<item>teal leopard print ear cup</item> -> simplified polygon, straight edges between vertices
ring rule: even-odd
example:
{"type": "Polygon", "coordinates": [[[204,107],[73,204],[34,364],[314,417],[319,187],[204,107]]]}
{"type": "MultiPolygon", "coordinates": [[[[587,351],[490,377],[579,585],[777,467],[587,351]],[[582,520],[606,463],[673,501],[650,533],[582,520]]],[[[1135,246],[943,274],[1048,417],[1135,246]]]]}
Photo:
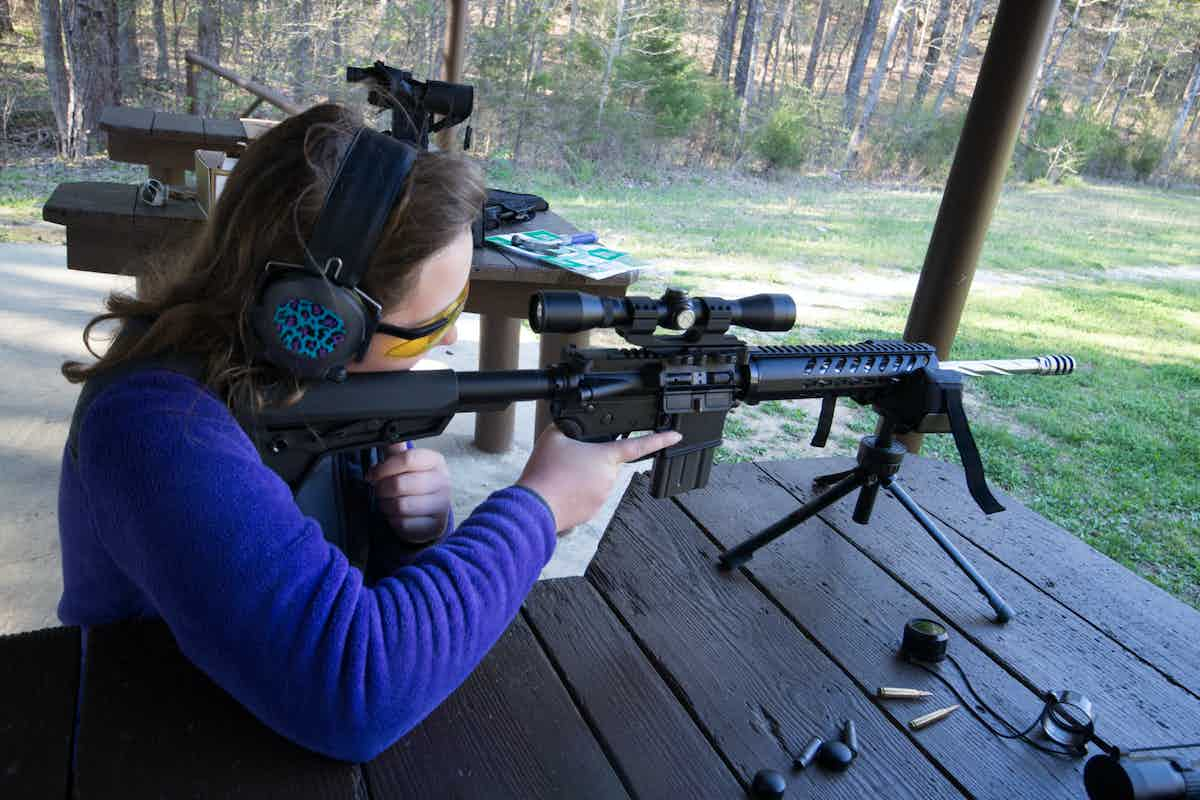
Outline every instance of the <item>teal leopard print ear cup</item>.
{"type": "Polygon", "coordinates": [[[307,358],[316,359],[333,354],[337,347],[345,339],[346,325],[337,314],[321,305],[304,298],[292,298],[277,305],[273,319],[279,340],[292,354],[307,358]]]}

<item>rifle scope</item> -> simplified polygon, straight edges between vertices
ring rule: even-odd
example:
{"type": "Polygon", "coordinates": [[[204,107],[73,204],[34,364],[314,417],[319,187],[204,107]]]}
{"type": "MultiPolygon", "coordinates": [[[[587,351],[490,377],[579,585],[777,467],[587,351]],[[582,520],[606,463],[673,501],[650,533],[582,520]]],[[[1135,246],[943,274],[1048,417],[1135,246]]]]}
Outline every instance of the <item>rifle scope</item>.
{"type": "Polygon", "coordinates": [[[669,289],[659,299],[644,296],[604,297],[576,291],[540,291],[531,298],[529,320],[536,333],[573,333],[598,328],[615,328],[624,333],[651,334],[657,327],[685,331],[690,334],[723,333],[733,324],[761,331],[788,331],[794,325],[796,313],[795,303],[790,296],[782,294],[759,294],[735,300],[712,297],[689,297],[685,292],[669,289]]]}

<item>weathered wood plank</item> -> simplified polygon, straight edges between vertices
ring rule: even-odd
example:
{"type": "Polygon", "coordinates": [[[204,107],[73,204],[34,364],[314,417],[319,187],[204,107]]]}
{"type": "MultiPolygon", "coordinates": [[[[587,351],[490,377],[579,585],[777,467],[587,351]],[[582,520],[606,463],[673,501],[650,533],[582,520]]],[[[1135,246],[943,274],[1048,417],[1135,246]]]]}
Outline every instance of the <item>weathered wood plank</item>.
{"type": "MultiPolygon", "coordinates": [[[[988,606],[969,581],[893,498],[881,491],[870,525],[857,525],[850,518],[854,503],[848,498],[829,507],[820,517],[890,574],[905,585],[942,618],[1027,684],[1047,690],[1069,688],[1089,695],[1096,709],[1099,735],[1125,746],[1189,740],[1200,727],[1200,701],[1002,564],[950,529],[945,533],[1016,611],[1016,617],[1004,626],[994,623],[988,606]]],[[[813,459],[759,465],[802,501],[812,498],[811,481],[814,476],[851,466],[849,459],[813,459]]]]}
{"type": "Polygon", "coordinates": [[[535,798],[626,798],[628,794],[555,673],[526,623],[519,616],[468,680],[415,729],[364,768],[373,798],[475,798],[531,800],[535,798]]]}
{"type": "Polygon", "coordinates": [[[146,245],[156,247],[169,246],[175,241],[182,245],[201,233],[207,219],[195,200],[172,197],[163,206],[153,206],[141,201],[139,196],[134,208],[133,219],[135,230],[132,235],[145,240],[146,245]]]}
{"type": "Polygon", "coordinates": [[[166,626],[160,622],[127,622],[93,628],[87,635],[85,676],[78,737],[75,786],[78,800],[174,797],[237,798],[355,798],[363,780],[358,766],[328,759],[291,743],[262,724],[183,656],[166,626]]]}
{"type": "Polygon", "coordinates": [[[123,226],[131,226],[137,191],[136,185],[102,182],[68,182],[57,185],[43,207],[43,220],[67,226],[93,227],[112,230],[115,225],[119,231],[123,226]]]}
{"type": "Polygon", "coordinates": [[[112,106],[102,110],[98,126],[110,134],[135,134],[146,135],[150,133],[155,114],[153,109],[122,106],[112,106]]]}
{"type": "Polygon", "coordinates": [[[905,461],[905,485],[926,510],[1020,574],[1029,581],[1175,681],[1200,697],[1200,612],[1138,576],[993,486],[993,490],[1007,511],[985,516],[973,502],[961,500],[967,494],[961,467],[929,459],[913,457],[905,461]]]}
{"type": "Polygon", "coordinates": [[[69,771],[80,662],[80,628],[60,627],[0,637],[0,798],[62,798],[67,796],[69,771]]]}
{"type": "MultiPolygon", "coordinates": [[[[809,521],[757,553],[746,568],[755,581],[788,611],[793,620],[854,678],[862,690],[872,695],[879,686],[902,686],[932,690],[936,696],[924,701],[885,701],[876,704],[901,727],[917,715],[956,702],[954,696],[927,673],[896,658],[898,641],[905,622],[913,617],[934,617],[934,613],[819,519],[809,521]]],[[[974,796],[1060,798],[1075,800],[1080,796],[1082,761],[1068,761],[1037,752],[1024,744],[991,736],[970,714],[961,712],[911,737],[974,796]]],[[[727,549],[798,508],[796,499],[752,463],[714,467],[708,487],[679,496],[677,502],[727,549]]],[[[953,653],[994,708],[1023,727],[1039,715],[1041,703],[1034,694],[973,645],[960,639],[954,643],[953,653]]],[[[956,674],[947,675],[965,693],[956,674]]]]}
{"type": "Polygon", "coordinates": [[[129,235],[129,231],[105,231],[97,228],[72,226],[67,228],[67,267],[71,269],[93,272],[137,276],[144,272],[150,252],[142,244],[129,235]]]}
{"type": "Polygon", "coordinates": [[[870,751],[840,776],[812,768],[792,777],[790,792],[799,797],[860,798],[882,796],[893,798],[961,797],[960,793],[818,648],[766,597],[741,576],[721,573],[714,567],[717,549],[675,503],[650,499],[644,476],[635,476],[587,574],[645,651],[653,653],[658,667],[745,785],[763,767],[790,772],[793,759],[812,735],[833,736],[845,718],[855,719],[861,740],[870,751]]]}
{"type": "Polygon", "coordinates": [[[526,618],[540,639],[565,682],[634,796],[648,798],[740,797],[741,786],[637,646],[628,630],[622,626],[590,583],[582,577],[538,582],[524,605],[526,618]]]}
{"type": "Polygon", "coordinates": [[[203,131],[205,148],[229,151],[237,147],[239,143],[248,140],[245,128],[242,122],[235,119],[213,118],[202,118],[203,131]]]}
{"type": "Polygon", "coordinates": [[[193,145],[195,149],[202,149],[205,143],[203,119],[199,116],[160,111],[156,111],[151,130],[151,136],[158,139],[181,142],[193,145]]]}

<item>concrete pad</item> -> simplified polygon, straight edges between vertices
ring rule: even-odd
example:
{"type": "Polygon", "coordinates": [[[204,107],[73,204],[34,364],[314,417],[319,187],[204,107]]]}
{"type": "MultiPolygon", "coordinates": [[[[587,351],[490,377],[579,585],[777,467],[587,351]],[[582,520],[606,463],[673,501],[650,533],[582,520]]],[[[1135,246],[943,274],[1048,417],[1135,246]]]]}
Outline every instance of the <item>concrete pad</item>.
{"type": "MultiPolygon", "coordinates": [[[[57,625],[56,606],[62,589],[57,522],[57,492],[61,456],[78,390],[58,372],[64,360],[88,358],[81,336],[84,325],[100,310],[109,291],[134,291],[132,278],[71,271],[65,267],[65,248],[57,245],[3,244],[0,248],[0,346],[0,635],[57,625]]],[[[506,454],[490,455],[473,448],[474,414],[457,415],[442,436],[419,442],[417,446],[435,448],[446,456],[455,485],[454,510],[461,522],[485,496],[516,481],[534,440],[534,403],[521,403],[517,408],[516,446],[506,454]]],[[[628,467],[606,505],[594,520],[561,538],[554,557],[543,572],[543,578],[582,574],[634,470],[628,467]]],[[[457,370],[478,369],[479,323],[476,315],[463,315],[458,344],[436,351],[434,358],[457,370]]],[[[520,367],[537,367],[537,337],[526,328],[522,330],[520,367]]]]}

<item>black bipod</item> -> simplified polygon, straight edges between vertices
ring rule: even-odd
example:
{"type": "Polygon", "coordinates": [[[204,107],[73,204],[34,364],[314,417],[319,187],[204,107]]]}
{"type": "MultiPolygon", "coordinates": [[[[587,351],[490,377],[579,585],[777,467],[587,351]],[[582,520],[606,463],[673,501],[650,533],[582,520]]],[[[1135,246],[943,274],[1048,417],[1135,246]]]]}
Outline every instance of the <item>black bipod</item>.
{"type": "Polygon", "coordinates": [[[744,565],[758,549],[773,541],[855,490],[859,491],[853,515],[854,522],[868,524],[880,487],[887,489],[972,581],[995,611],[997,622],[1005,623],[1014,616],[1013,610],[979,573],[895,479],[907,450],[893,439],[891,425],[885,425],[878,435],[862,437],[858,451],[856,467],[848,471],[821,476],[814,479],[814,487],[829,487],[826,491],[796,510],[721,555],[719,561],[722,568],[728,570],[744,565]]]}

